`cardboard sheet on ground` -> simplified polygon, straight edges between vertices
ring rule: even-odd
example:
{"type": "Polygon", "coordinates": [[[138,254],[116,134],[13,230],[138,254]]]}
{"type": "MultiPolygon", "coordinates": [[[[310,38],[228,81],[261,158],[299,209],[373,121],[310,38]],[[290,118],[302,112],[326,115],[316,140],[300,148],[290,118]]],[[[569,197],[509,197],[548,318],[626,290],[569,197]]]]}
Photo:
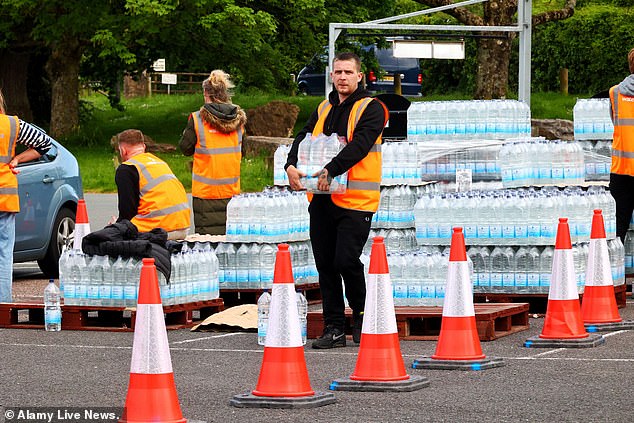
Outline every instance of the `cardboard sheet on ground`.
{"type": "Polygon", "coordinates": [[[251,330],[257,330],[257,305],[253,304],[244,304],[227,309],[221,312],[216,313],[210,316],[201,323],[192,327],[191,331],[233,331],[238,329],[251,330]]]}

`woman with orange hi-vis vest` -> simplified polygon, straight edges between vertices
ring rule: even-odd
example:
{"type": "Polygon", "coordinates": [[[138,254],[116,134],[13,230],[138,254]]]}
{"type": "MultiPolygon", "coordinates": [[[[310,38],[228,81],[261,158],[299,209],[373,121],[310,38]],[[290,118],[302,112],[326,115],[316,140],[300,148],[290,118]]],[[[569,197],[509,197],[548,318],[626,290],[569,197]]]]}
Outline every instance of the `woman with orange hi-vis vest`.
{"type": "Polygon", "coordinates": [[[332,178],[348,171],[348,181],[345,194],[313,194],[309,207],[311,243],[318,273],[323,305],[324,331],[321,337],[313,342],[312,347],[321,349],[346,346],[344,305],[342,279],[345,286],[345,294],[353,313],[353,341],[359,344],[361,333],[366,292],[364,270],[360,257],[370,231],[372,216],[379,204],[382,161],[381,154],[382,132],[389,116],[388,111],[381,102],[370,97],[369,91],[359,87],[362,77],[360,58],[354,53],[338,53],[334,60],[331,76],[335,89],[310,117],[306,125],[294,140],[285,166],[291,188],[295,190],[304,189],[299,178],[305,175],[296,168],[299,146],[308,132],[315,136],[322,133],[328,136],[334,133],[345,138],[347,145],[314,176],[318,176],[317,188],[321,191],[328,191],[332,178]]]}
{"type": "Polygon", "coordinates": [[[15,214],[20,211],[17,175],[19,171],[16,167],[19,163],[34,160],[38,158],[49,150],[51,146],[51,139],[40,129],[23,121],[16,116],[10,116],[4,113],[6,109],[3,94],[0,90],[0,302],[12,302],[12,280],[13,256],[15,237],[15,214]],[[15,156],[16,142],[28,147],[25,151],[15,156]]]}
{"type": "Polygon", "coordinates": [[[240,179],[241,147],[246,115],[240,107],[231,103],[229,91],[233,87],[228,74],[220,70],[214,70],[202,84],[205,103],[198,111],[191,114],[188,123],[180,141],[180,148],[184,155],[193,155],[192,190],[195,231],[200,234],[220,235],[226,232],[226,207],[232,196],[240,193],[240,179]]]}
{"type": "Polygon", "coordinates": [[[115,180],[118,190],[118,197],[119,217],[116,221],[127,220],[132,222],[140,232],[148,232],[156,228],[163,228],[167,233],[168,239],[174,240],[183,239],[187,236],[190,226],[190,208],[185,189],[166,163],[154,155],[146,152],[145,138],[141,130],[129,129],[117,134],[118,147],[123,163],[116,169],[115,180]]]}
{"type": "Polygon", "coordinates": [[[616,202],[616,233],[624,241],[634,210],[634,49],[631,49],[628,55],[629,69],[631,74],[619,84],[614,86],[610,89],[610,102],[611,116],[614,126],[612,149],[612,161],[610,175],[609,189],[616,202]]]}

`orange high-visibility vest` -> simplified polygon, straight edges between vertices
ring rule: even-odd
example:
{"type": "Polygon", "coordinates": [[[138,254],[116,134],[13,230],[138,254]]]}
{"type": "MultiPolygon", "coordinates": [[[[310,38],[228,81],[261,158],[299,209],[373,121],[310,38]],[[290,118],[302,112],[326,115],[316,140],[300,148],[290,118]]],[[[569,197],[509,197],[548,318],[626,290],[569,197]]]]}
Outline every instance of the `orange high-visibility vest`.
{"type": "Polygon", "coordinates": [[[614,130],[612,148],[612,156],[611,173],[634,176],[634,96],[626,96],[620,93],[617,85],[610,89],[610,98],[612,106],[612,114],[614,125],[614,130]]]}
{"type": "MultiPolygon", "coordinates": [[[[364,211],[377,212],[380,198],[380,186],[382,174],[382,159],[381,150],[382,136],[379,135],[369,153],[349,170],[346,192],[342,194],[331,194],[332,202],[342,208],[364,211]]],[[[353,136],[355,127],[369,104],[375,99],[367,97],[355,102],[349,115],[347,130],[347,136],[348,142],[354,142],[353,136]]],[[[332,106],[328,100],[324,100],[318,107],[318,118],[312,133],[314,137],[322,133],[326,118],[332,106]]],[[[385,124],[389,117],[389,112],[382,103],[380,103],[385,110],[385,124]]],[[[309,200],[313,197],[309,195],[309,200]]]]}
{"type": "Polygon", "coordinates": [[[192,113],[197,139],[194,155],[192,178],[192,195],[197,198],[208,199],[226,199],[240,193],[240,173],[242,129],[229,133],[222,133],[213,128],[201,118],[200,112],[192,113]]]}
{"type": "Polygon", "coordinates": [[[15,148],[19,131],[19,119],[15,116],[8,116],[0,113],[0,211],[9,212],[19,212],[20,208],[18,193],[18,183],[16,175],[12,172],[8,165],[15,154],[15,148]]]}
{"type": "Polygon", "coordinates": [[[190,210],[188,200],[184,188],[166,163],[150,153],[142,153],[124,162],[123,164],[136,166],[139,174],[139,185],[140,194],[139,205],[137,215],[130,221],[142,232],[148,232],[155,228],[161,228],[169,232],[177,230],[188,229],[190,225],[190,210]]]}

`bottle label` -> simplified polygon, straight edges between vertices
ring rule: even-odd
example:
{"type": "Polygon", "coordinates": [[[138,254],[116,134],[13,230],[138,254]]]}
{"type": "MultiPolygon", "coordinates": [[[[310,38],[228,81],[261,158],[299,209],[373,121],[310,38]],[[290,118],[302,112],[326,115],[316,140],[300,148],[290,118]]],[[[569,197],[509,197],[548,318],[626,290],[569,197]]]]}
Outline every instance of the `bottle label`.
{"type": "Polygon", "coordinates": [[[502,286],[502,274],[497,272],[495,272],[490,274],[490,285],[493,287],[497,287],[502,286]]]}
{"type": "Polygon", "coordinates": [[[488,238],[490,237],[489,226],[487,225],[479,225],[477,228],[477,237],[480,238],[488,238]]]}
{"type": "Polygon", "coordinates": [[[540,274],[540,286],[550,286],[551,278],[551,273],[544,273],[540,274]]]}
{"type": "Polygon", "coordinates": [[[495,239],[496,238],[501,238],[502,236],[502,227],[501,225],[493,224],[489,226],[490,232],[490,237],[495,239]]]}
{"type": "Polygon", "coordinates": [[[527,286],[527,274],[525,273],[519,272],[515,274],[515,286],[527,286]]]}
{"type": "Polygon", "coordinates": [[[527,286],[529,286],[534,287],[539,286],[539,282],[540,278],[538,273],[528,273],[527,276],[527,286]]]}
{"type": "Polygon", "coordinates": [[[121,285],[113,285],[112,290],[112,298],[115,299],[124,299],[123,288],[121,285]]]}
{"type": "Polygon", "coordinates": [[[528,234],[528,227],[525,225],[515,225],[515,238],[522,239],[523,239],[527,238],[528,234]]]}
{"type": "Polygon", "coordinates": [[[63,290],[65,299],[72,299],[76,297],[76,286],[73,284],[66,283],[63,290]]]}
{"type": "Polygon", "coordinates": [[[502,286],[515,286],[515,274],[506,272],[502,274],[502,286]]]}
{"type": "Polygon", "coordinates": [[[515,226],[513,225],[503,225],[502,228],[502,237],[505,238],[514,238],[515,236],[515,226]]]}
{"type": "Polygon", "coordinates": [[[407,285],[401,284],[398,284],[394,285],[394,298],[407,298],[407,285]]]}
{"type": "Polygon", "coordinates": [[[476,238],[477,236],[477,229],[475,225],[465,225],[464,227],[465,231],[464,233],[465,237],[470,238],[476,238]]]}
{"type": "Polygon", "coordinates": [[[45,325],[60,324],[61,324],[61,308],[60,309],[59,306],[50,308],[49,307],[45,308],[45,325]]]}
{"type": "Polygon", "coordinates": [[[490,285],[490,273],[486,272],[481,272],[477,274],[477,276],[478,286],[482,286],[487,287],[490,285]]]}
{"type": "Polygon", "coordinates": [[[528,227],[528,237],[532,238],[536,238],[540,237],[541,232],[540,230],[540,226],[536,224],[529,224],[528,227]]]}
{"type": "Polygon", "coordinates": [[[412,284],[408,286],[408,297],[410,298],[414,298],[418,299],[422,298],[422,294],[421,285],[417,283],[416,284],[412,284]]]}

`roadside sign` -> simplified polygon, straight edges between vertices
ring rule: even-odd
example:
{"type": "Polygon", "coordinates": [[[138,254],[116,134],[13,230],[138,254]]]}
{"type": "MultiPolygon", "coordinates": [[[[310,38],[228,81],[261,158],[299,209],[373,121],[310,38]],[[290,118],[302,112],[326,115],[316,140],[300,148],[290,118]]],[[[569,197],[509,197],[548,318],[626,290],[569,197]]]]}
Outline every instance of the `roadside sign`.
{"type": "Polygon", "coordinates": [[[162,59],[158,59],[153,63],[152,67],[154,71],[159,72],[164,72],[166,69],[166,61],[163,57],[162,59]]]}
{"type": "Polygon", "coordinates": [[[176,85],[177,83],[177,74],[167,73],[162,73],[161,76],[161,80],[162,84],[171,85],[176,85]]]}

